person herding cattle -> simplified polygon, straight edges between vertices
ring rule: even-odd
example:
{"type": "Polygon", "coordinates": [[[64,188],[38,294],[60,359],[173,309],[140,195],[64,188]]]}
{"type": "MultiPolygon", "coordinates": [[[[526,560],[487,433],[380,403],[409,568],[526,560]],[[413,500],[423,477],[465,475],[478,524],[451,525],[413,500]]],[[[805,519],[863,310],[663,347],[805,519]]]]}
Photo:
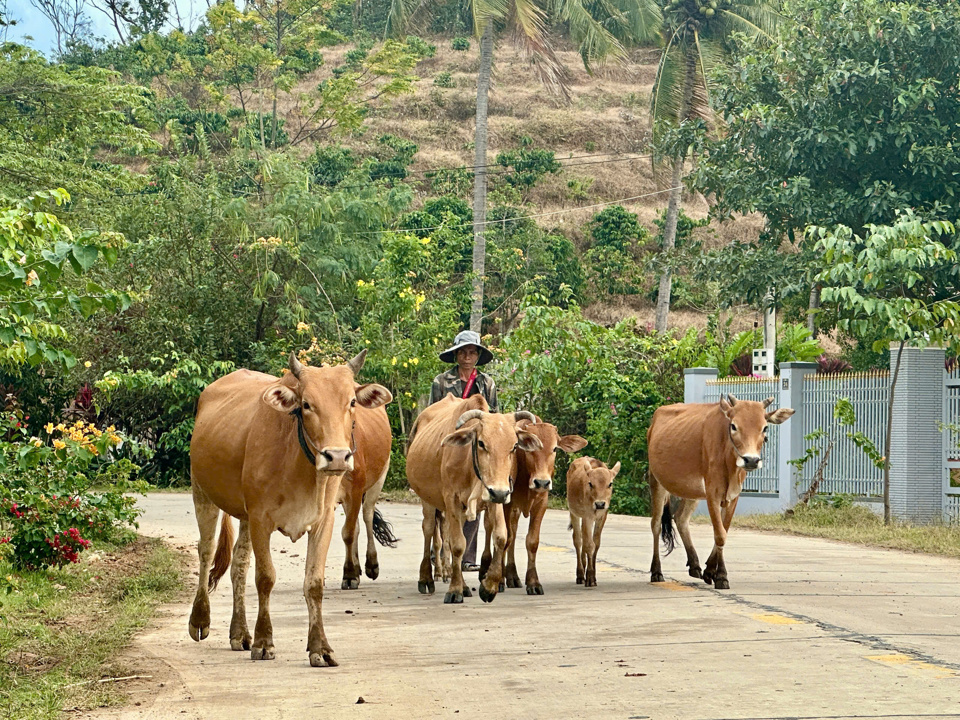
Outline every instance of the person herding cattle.
{"type": "MultiPolygon", "coordinates": [[[[465,330],[456,335],[452,346],[439,354],[441,362],[456,363],[456,367],[436,376],[432,384],[429,404],[437,403],[450,394],[463,399],[480,394],[486,401],[490,412],[497,413],[499,409],[497,391],[493,377],[478,370],[479,366],[485,365],[493,359],[491,351],[482,345],[480,335],[475,331],[465,330]]],[[[463,530],[467,545],[462,563],[465,571],[478,571],[476,562],[479,519],[466,521],[463,530]]]]}
{"type": "Polygon", "coordinates": [[[768,424],[781,424],[794,414],[794,409],[783,408],[768,413],[765,409],[774,401],[772,397],[762,402],[738,400],[731,394],[712,404],[676,404],[660,407],[655,411],[647,434],[653,541],[653,556],[651,566],[651,582],[664,582],[658,548],[661,534],[669,554],[674,545],[670,496],[681,498],[675,521],[686,551],[690,576],[702,579],[720,589],[729,589],[729,584],[723,556],[725,542],[747,472],[761,468],[761,454],[768,424]],[[714,532],[715,546],[702,571],[689,531],[689,519],[699,499],[706,499],[714,532]]]}
{"type": "Polygon", "coordinates": [[[276,576],[270,553],[270,537],[276,529],[294,541],[308,534],[304,592],[309,614],[307,648],[311,666],[337,665],[323,629],[321,612],[325,566],[334,523],[334,513],[343,475],[357,470],[377,454],[372,473],[378,478],[385,470],[390,444],[384,416],[367,427],[357,408],[378,409],[393,399],[390,391],[378,384],[359,385],[355,380],[367,354],[365,350],[344,365],[332,367],[304,367],[292,352],[289,361],[290,373],[281,378],[241,369],[215,381],[201,393],[190,450],[192,491],[199,530],[199,583],[189,623],[189,636],[198,641],[207,638],[210,628],[209,590],[231,563],[231,515],[241,520],[240,539],[232,577],[234,585],[234,614],[229,637],[233,650],[250,649],[252,660],[275,658],[269,602],[276,576]],[[251,643],[243,606],[243,587],[250,544],[255,557],[258,616],[251,643]],[[213,545],[219,511],[225,512],[216,554],[213,545]],[[376,439],[378,425],[387,433],[375,454],[368,451],[376,439]],[[240,546],[249,537],[249,546],[240,546]]]}
{"type": "Polygon", "coordinates": [[[619,461],[611,469],[602,461],[586,456],[577,459],[570,466],[567,473],[567,499],[574,546],[577,558],[576,582],[587,587],[596,587],[596,559],[600,544],[602,531],[609,511],[614,479],[622,467],[619,461]]]}

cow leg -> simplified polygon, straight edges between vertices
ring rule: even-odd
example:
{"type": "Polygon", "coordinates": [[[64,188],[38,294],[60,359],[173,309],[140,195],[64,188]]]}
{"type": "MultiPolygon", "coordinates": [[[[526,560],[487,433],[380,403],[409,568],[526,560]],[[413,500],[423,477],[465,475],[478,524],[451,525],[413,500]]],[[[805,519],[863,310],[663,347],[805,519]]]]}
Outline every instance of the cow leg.
{"type": "Polygon", "coordinates": [[[342,590],[358,589],[361,572],[359,561],[359,544],[357,528],[360,511],[363,501],[362,476],[354,475],[353,477],[342,481],[348,483],[347,496],[343,501],[345,519],[342,531],[342,537],[345,548],[345,557],[343,569],[342,590]]]}
{"type": "Polygon", "coordinates": [[[492,539],[493,550],[492,559],[486,575],[481,581],[479,591],[480,598],[485,602],[492,602],[498,593],[504,590],[503,575],[504,552],[506,544],[507,531],[502,504],[488,504],[485,513],[485,527],[489,545],[492,539]]]}
{"type": "Polygon", "coordinates": [[[688,570],[691,577],[698,578],[702,578],[702,571],[697,553],[694,547],[689,527],[689,522],[699,500],[682,499],[675,518],[678,531],[681,537],[686,552],[688,570]]]}
{"type": "Polygon", "coordinates": [[[424,541],[424,548],[418,583],[418,591],[423,594],[433,594],[435,590],[434,573],[433,563],[431,559],[431,548],[435,554],[435,562],[439,562],[442,550],[436,543],[437,534],[436,530],[437,522],[437,509],[422,500],[422,529],[424,541]]]}
{"type": "Polygon", "coordinates": [[[241,520],[237,539],[234,548],[231,569],[231,580],[233,592],[233,612],[230,628],[230,639],[231,649],[235,651],[250,650],[252,639],[247,626],[245,604],[245,589],[250,557],[251,544],[248,520],[241,520]]]}
{"type": "Polygon", "coordinates": [[[592,587],[597,585],[596,578],[596,562],[601,540],[602,531],[609,513],[604,512],[597,520],[593,530],[592,539],[592,551],[589,558],[589,566],[588,577],[592,577],[593,583],[592,587]]]}
{"type": "Polygon", "coordinates": [[[209,579],[215,551],[215,538],[220,509],[209,498],[194,480],[192,484],[193,497],[200,538],[198,545],[199,567],[199,583],[188,625],[190,637],[197,642],[208,637],[210,628],[209,579]]]}
{"type": "Polygon", "coordinates": [[[326,475],[319,481],[321,498],[319,527],[315,526],[308,532],[308,546],[303,590],[308,610],[309,622],[307,650],[311,667],[329,666],[334,667],[338,665],[324,631],[322,617],[322,603],[326,562],[334,527],[334,515],[342,479],[341,475],[326,475]]]}
{"type": "Polygon", "coordinates": [[[577,562],[576,577],[576,583],[579,585],[584,583],[584,573],[585,569],[582,563],[582,527],[580,518],[570,512],[570,525],[573,532],[573,543],[577,562]]]}
{"type": "Polygon", "coordinates": [[[586,515],[582,521],[583,525],[582,530],[582,553],[583,558],[582,563],[585,569],[584,578],[584,587],[596,587],[596,574],[594,562],[595,551],[594,536],[594,527],[595,523],[593,515],[586,515]]]}
{"type": "Polygon", "coordinates": [[[650,571],[652,583],[664,582],[665,578],[662,573],[659,544],[662,526],[662,512],[669,499],[669,494],[650,472],[648,478],[651,494],[651,528],[653,536],[653,552],[650,571]]]}
{"type": "Polygon", "coordinates": [[[708,498],[707,502],[712,524],[714,529],[715,546],[707,561],[703,574],[704,581],[709,584],[713,583],[716,589],[729,589],[729,584],[723,558],[723,550],[727,533],[724,521],[725,512],[722,511],[719,498],[708,498]]]}
{"type": "MultiPolygon", "coordinates": [[[[492,559],[491,544],[491,534],[487,526],[487,519],[491,510],[486,509],[484,513],[484,548],[481,557],[478,580],[482,581],[485,577],[489,570],[492,559]]],[[[477,531],[479,534],[479,527],[477,531]]]]}
{"type": "Polygon", "coordinates": [[[373,531],[374,515],[376,504],[383,487],[389,466],[388,464],[377,483],[368,490],[363,497],[363,516],[367,539],[365,565],[365,575],[373,581],[379,577],[379,567],[375,536],[373,531]]]}
{"type": "Polygon", "coordinates": [[[457,603],[462,603],[465,595],[469,597],[469,590],[465,587],[461,563],[466,547],[466,541],[463,531],[464,514],[461,503],[455,501],[446,503],[447,507],[443,514],[444,520],[444,541],[449,543],[451,551],[451,579],[444,600],[444,604],[457,603]]]}
{"type": "Polygon", "coordinates": [[[504,573],[505,585],[509,588],[519,588],[521,586],[516,564],[515,547],[516,543],[519,520],[521,514],[519,508],[514,504],[504,505],[504,511],[507,518],[507,532],[506,555],[504,573]]]}
{"type": "Polygon", "coordinates": [[[531,504],[529,524],[526,537],[527,567],[525,578],[526,591],[528,595],[544,595],[544,589],[539,580],[536,564],[537,554],[539,546],[541,526],[548,505],[548,496],[545,492],[537,495],[531,504]]]}
{"type": "Polygon", "coordinates": [[[258,612],[254,635],[254,640],[251,650],[251,660],[270,660],[275,658],[275,651],[272,634],[272,625],[269,609],[270,594],[277,578],[270,551],[270,538],[273,528],[258,519],[250,518],[249,525],[251,544],[255,559],[255,580],[258,596],[258,612]]]}

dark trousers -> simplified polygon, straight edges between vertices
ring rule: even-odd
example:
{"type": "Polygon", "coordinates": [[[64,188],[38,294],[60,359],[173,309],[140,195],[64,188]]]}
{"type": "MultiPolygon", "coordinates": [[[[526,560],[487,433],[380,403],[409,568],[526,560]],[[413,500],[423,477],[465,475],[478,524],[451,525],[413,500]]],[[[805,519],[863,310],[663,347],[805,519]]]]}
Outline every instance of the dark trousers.
{"type": "Polygon", "coordinates": [[[478,533],[480,525],[480,516],[476,520],[464,522],[463,531],[466,542],[466,546],[462,561],[463,563],[476,564],[478,533]]]}

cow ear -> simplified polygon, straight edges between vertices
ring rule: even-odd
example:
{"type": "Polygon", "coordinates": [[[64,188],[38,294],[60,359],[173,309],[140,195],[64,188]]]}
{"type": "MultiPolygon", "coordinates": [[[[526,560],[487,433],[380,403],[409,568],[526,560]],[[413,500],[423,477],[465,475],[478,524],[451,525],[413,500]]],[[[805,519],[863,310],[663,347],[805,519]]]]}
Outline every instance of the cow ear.
{"type": "Polygon", "coordinates": [[[359,386],[356,390],[356,396],[358,404],[362,407],[369,409],[374,409],[382,406],[392,401],[393,397],[388,389],[378,384],[371,383],[359,386]]]}
{"type": "Polygon", "coordinates": [[[270,387],[263,393],[262,398],[264,402],[276,410],[286,413],[290,412],[299,406],[300,402],[299,398],[295,392],[291,388],[278,384],[270,387]]]}
{"type": "Polygon", "coordinates": [[[518,441],[517,445],[520,449],[528,452],[532,452],[543,448],[542,441],[537,436],[530,433],[521,431],[522,432],[518,432],[518,441]]]}
{"type": "Polygon", "coordinates": [[[771,424],[781,424],[792,416],[795,412],[795,410],[791,408],[781,408],[773,412],[766,414],[766,420],[771,424]]]}
{"type": "Polygon", "coordinates": [[[616,477],[619,472],[621,468],[621,464],[619,460],[612,468],[610,468],[612,474],[611,479],[611,480],[616,477]]]}
{"type": "Polygon", "coordinates": [[[730,414],[732,410],[732,406],[725,397],[721,396],[719,403],[721,411],[729,418],[730,414]]]}
{"type": "Polygon", "coordinates": [[[463,428],[448,435],[441,441],[441,446],[464,446],[469,444],[474,440],[476,425],[463,428]]]}
{"type": "Polygon", "coordinates": [[[558,447],[568,453],[576,452],[587,446],[588,441],[580,436],[576,435],[566,435],[559,438],[558,447]]]}

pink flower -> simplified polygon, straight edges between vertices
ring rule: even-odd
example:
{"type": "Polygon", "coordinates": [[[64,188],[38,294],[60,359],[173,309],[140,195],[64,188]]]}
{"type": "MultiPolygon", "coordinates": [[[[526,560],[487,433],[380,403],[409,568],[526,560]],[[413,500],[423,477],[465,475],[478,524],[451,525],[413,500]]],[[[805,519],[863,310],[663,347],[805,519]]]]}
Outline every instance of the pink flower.
{"type": "Polygon", "coordinates": [[[551,353],[551,351],[549,350],[545,350],[544,353],[545,355],[549,356],[551,353]]]}
{"type": "Polygon", "coordinates": [[[586,362],[588,363],[586,364],[592,364],[593,360],[592,358],[587,358],[586,362]]]}

